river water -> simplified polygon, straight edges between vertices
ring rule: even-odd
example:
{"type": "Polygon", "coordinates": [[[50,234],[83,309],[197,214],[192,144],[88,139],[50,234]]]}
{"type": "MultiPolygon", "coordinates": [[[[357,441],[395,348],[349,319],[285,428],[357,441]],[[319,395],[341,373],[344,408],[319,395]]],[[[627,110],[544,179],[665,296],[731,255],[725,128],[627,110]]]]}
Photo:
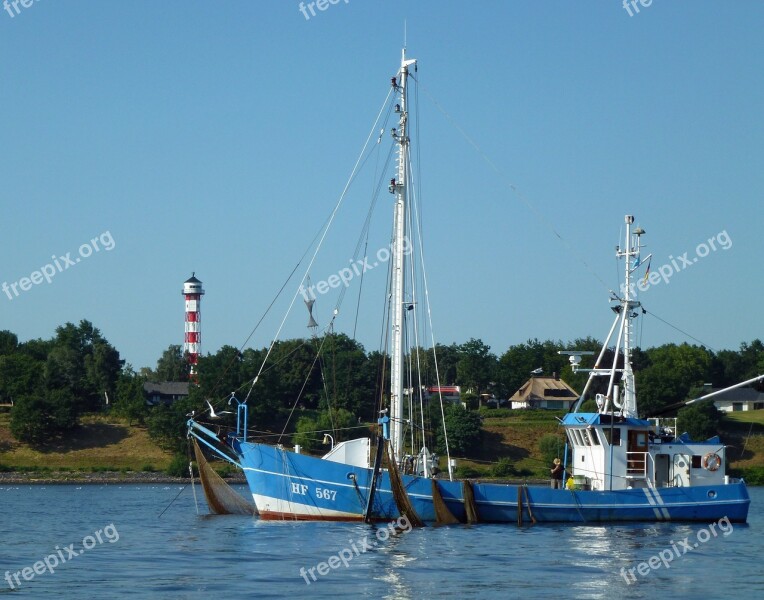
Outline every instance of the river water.
{"type": "Polygon", "coordinates": [[[206,504],[198,489],[198,516],[191,488],[177,485],[29,485],[0,487],[0,597],[19,598],[251,598],[519,598],[654,598],[672,596],[703,598],[764,598],[764,573],[760,563],[764,552],[764,488],[751,488],[752,504],[748,524],[699,524],[539,525],[522,527],[503,525],[435,527],[406,531],[406,522],[395,535],[388,527],[357,524],[265,522],[243,516],[208,516],[206,504]]]}

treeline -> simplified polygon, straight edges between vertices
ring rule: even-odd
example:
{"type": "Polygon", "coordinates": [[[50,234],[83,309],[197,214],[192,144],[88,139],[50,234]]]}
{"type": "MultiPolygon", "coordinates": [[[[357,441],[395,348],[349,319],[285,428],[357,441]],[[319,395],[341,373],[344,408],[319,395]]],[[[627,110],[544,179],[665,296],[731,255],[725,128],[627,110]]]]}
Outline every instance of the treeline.
{"type": "Polygon", "coordinates": [[[77,425],[79,416],[86,412],[101,411],[109,398],[114,398],[117,382],[124,366],[117,351],[89,321],[83,321],[77,326],[70,323],[56,329],[55,336],[49,340],[38,339],[20,343],[16,335],[8,331],[0,331],[0,404],[13,404],[11,412],[11,431],[17,439],[37,443],[62,435],[77,425]]]}
{"type": "MultiPolygon", "coordinates": [[[[185,422],[190,412],[203,413],[208,399],[218,410],[235,410],[226,403],[232,393],[240,400],[248,399],[251,426],[261,430],[282,430],[290,418],[286,433],[347,427],[376,421],[380,404],[386,403],[390,361],[380,351],[367,352],[362,345],[343,334],[276,342],[264,367],[267,348],[239,350],[229,345],[199,359],[198,385],[192,385],[189,398],[167,406],[147,407],[143,387],[145,381],[188,381],[189,370],[180,346],[170,346],[160,357],[154,369],[143,368],[136,372],[121,360],[118,352],[88,320],[76,325],[69,323],[57,329],[53,338],[19,343],[16,335],[8,331],[0,332],[0,404],[11,404],[11,430],[16,438],[33,443],[64,434],[77,425],[80,414],[109,411],[146,425],[153,438],[167,448],[179,450],[185,439],[185,422]]],[[[591,337],[570,342],[533,340],[512,346],[499,356],[480,339],[471,339],[464,344],[436,345],[437,371],[431,348],[408,356],[406,388],[435,385],[439,379],[441,385],[460,385],[469,408],[476,408],[481,393],[507,399],[539,368],[547,375],[558,374],[580,393],[586,381],[586,374],[573,374],[567,358],[557,353],[563,349],[600,351],[600,343],[591,337]]],[[[699,346],[670,344],[633,352],[633,363],[636,372],[640,413],[645,417],[699,393],[705,382],[719,388],[764,373],[764,345],[758,339],[735,350],[712,351],[699,346]]],[[[426,406],[427,416],[435,431],[440,411],[426,406]]],[[[602,366],[612,364],[612,353],[606,353],[602,366]]],[[[311,436],[303,436],[309,446],[311,436]]]]}

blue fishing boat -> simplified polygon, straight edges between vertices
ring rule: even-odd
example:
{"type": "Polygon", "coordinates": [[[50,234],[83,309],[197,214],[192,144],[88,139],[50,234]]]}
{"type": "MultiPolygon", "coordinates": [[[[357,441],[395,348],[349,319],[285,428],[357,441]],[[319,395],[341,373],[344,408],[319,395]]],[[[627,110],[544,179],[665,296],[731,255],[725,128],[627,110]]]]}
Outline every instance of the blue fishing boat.
{"type": "Polygon", "coordinates": [[[625,263],[625,283],[620,294],[610,293],[615,319],[592,368],[582,368],[583,358],[593,352],[566,351],[575,372],[589,372],[588,382],[578,401],[561,421],[567,440],[565,471],[571,476],[558,487],[454,479],[446,436],[446,470],[439,472],[440,460],[423,444],[417,448],[408,437],[415,417],[410,409],[414,385],[405,386],[406,354],[404,350],[406,314],[419,300],[404,288],[415,278],[407,276],[411,251],[406,246],[413,228],[409,205],[412,179],[408,90],[416,60],[408,59],[404,52],[387,101],[398,122],[391,134],[397,149],[397,170],[388,187],[394,198],[389,299],[390,379],[376,433],[338,443],[322,457],[305,454],[300,448],[252,441],[247,422],[250,395],[241,401],[232,395],[229,402],[237,411],[237,428],[221,441],[219,433],[195,418],[188,421],[189,435],[243,470],[260,519],[296,520],[379,521],[415,516],[426,522],[443,522],[445,513],[454,522],[539,522],[710,521],[726,517],[733,522],[746,522],[750,501],[745,482],[726,475],[726,448],[718,438],[698,442],[678,433],[675,420],[643,419],[638,416],[635,380],[631,362],[634,322],[639,317],[641,304],[635,297],[632,279],[647,260],[641,260],[643,229],[634,226],[634,217],[625,216],[625,243],[615,253],[625,263]],[[580,412],[583,401],[593,396],[597,412],[580,412]]]}

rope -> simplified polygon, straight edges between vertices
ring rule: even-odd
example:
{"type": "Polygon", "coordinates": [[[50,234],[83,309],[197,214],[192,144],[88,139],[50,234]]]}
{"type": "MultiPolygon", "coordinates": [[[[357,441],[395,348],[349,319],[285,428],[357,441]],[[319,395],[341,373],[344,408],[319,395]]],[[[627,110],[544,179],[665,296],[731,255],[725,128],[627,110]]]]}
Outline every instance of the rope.
{"type": "Polygon", "coordinates": [[[689,338],[697,342],[706,348],[710,349],[711,351],[716,352],[714,348],[695,337],[686,332],[674,325],[661,318],[653,312],[649,312],[643,308],[643,312],[650,315],[655,318],[689,338]]]}
{"type": "Polygon", "coordinates": [[[157,518],[161,518],[162,516],[170,507],[177,499],[186,488],[188,484],[185,484],[181,489],[176,496],[167,506],[158,516],[157,518]]]}
{"type": "Polygon", "coordinates": [[[519,189],[478,145],[437,101],[430,93],[426,87],[422,85],[424,92],[448,121],[464,138],[497,175],[504,181],[507,186],[547,229],[565,245],[568,250],[609,293],[610,288],[599,275],[576,251],[574,246],[556,230],[554,226],[534,204],[529,201],[519,189]]]}
{"type": "Polygon", "coordinates": [[[194,478],[193,473],[193,463],[189,461],[189,470],[191,481],[191,486],[197,515],[199,515],[199,511],[198,502],[195,490],[194,478]]]}
{"type": "MultiPolygon", "coordinates": [[[[356,175],[372,136],[376,130],[378,122],[392,92],[390,89],[380,110],[358,158],[344,187],[342,192],[327,221],[300,284],[305,281],[330,230],[335,218],[347,195],[350,186],[356,175]]],[[[246,404],[258,379],[262,373],[273,349],[279,337],[289,315],[300,293],[299,285],[296,291],[270,345],[257,374],[252,381],[250,388],[244,400],[246,404]]]]}

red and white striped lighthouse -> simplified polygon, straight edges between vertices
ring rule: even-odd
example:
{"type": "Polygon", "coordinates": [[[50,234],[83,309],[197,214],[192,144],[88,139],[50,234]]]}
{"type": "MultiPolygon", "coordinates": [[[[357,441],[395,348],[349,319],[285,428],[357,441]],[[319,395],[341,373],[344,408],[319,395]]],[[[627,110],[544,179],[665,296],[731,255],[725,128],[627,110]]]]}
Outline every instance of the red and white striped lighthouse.
{"type": "Polygon", "coordinates": [[[184,352],[187,356],[190,367],[190,381],[196,380],[198,358],[200,353],[201,341],[200,323],[201,317],[200,309],[201,297],[205,293],[202,287],[202,282],[195,277],[195,273],[192,273],[192,277],[184,282],[183,293],[185,300],[185,327],[184,352]]]}

